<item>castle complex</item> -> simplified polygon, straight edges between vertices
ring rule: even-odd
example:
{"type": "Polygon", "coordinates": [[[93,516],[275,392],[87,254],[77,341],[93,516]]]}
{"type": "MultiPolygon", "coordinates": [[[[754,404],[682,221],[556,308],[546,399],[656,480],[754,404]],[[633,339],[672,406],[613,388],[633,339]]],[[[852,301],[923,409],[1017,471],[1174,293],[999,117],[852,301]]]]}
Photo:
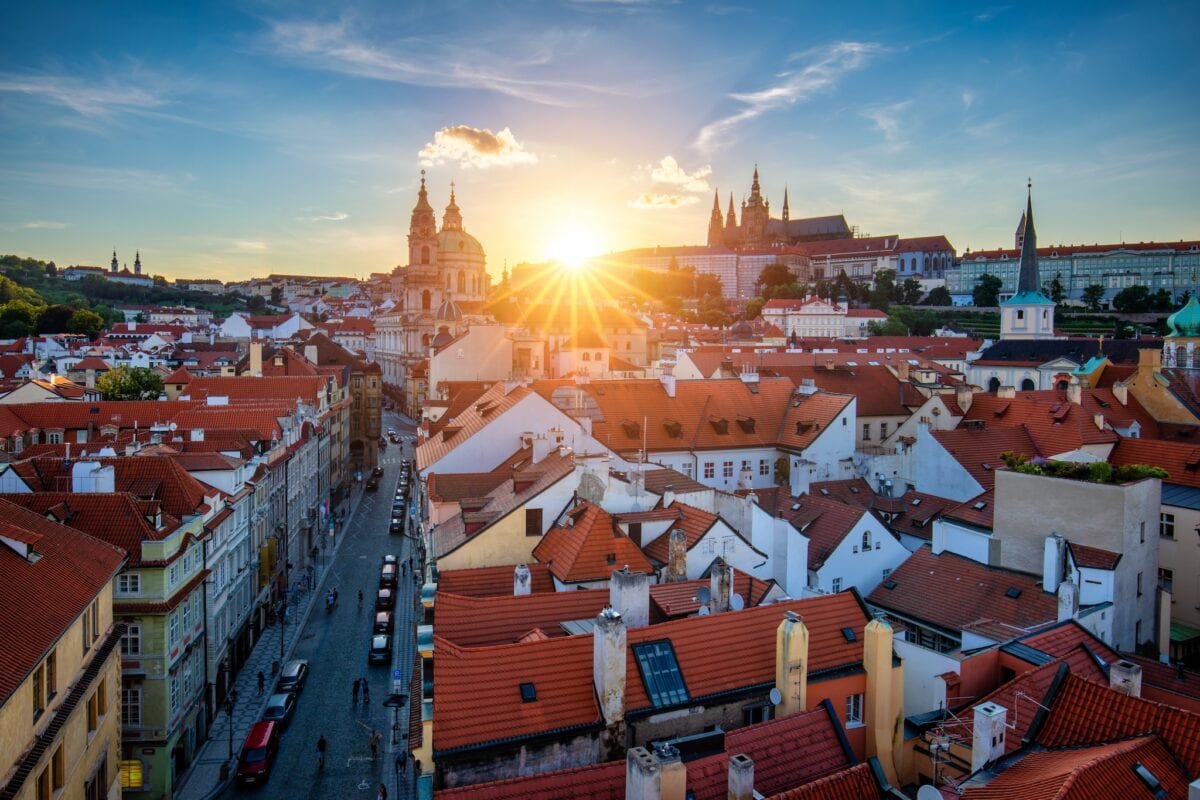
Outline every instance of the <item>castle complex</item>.
{"type": "Polygon", "coordinates": [[[706,244],[710,247],[746,248],[761,248],[816,240],[852,238],[853,233],[842,214],[791,220],[788,193],[785,187],[781,218],[771,219],[769,200],[762,195],[757,165],[753,174],[750,196],[742,200],[740,224],[736,212],[732,192],[730,196],[727,213],[723,219],[720,209],[719,193],[715,191],[706,244]]]}

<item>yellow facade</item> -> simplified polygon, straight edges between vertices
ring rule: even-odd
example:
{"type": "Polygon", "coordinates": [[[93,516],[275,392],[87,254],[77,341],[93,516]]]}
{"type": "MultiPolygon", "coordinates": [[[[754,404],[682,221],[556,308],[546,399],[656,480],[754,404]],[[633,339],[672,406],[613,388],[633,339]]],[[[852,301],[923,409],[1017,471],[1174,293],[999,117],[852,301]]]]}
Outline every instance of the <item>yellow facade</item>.
{"type": "Polygon", "coordinates": [[[532,551],[541,540],[542,536],[527,536],[525,532],[525,506],[521,505],[508,514],[474,536],[456,550],[437,559],[438,570],[460,569],[520,564],[534,561],[532,551]]]}

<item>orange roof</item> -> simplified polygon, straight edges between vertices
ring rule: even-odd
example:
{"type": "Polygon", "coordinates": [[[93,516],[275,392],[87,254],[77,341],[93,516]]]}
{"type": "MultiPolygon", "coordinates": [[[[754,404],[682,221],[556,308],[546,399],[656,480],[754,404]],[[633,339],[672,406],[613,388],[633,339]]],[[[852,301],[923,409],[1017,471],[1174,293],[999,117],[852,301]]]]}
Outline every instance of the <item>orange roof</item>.
{"type": "MultiPolygon", "coordinates": [[[[132,457],[107,457],[86,459],[115,469],[115,488],[118,493],[128,492],[143,500],[156,500],[162,503],[163,510],[172,516],[182,518],[197,514],[204,503],[205,487],[170,456],[141,455],[132,457]]],[[[72,487],[72,463],[56,457],[43,457],[15,463],[11,466],[33,492],[62,492],[72,487]]]]}
{"type": "Polygon", "coordinates": [[[232,400],[270,400],[295,402],[297,398],[310,404],[325,396],[328,380],[321,376],[300,376],[288,375],[265,377],[242,376],[234,377],[193,377],[189,384],[188,392],[193,399],[201,401],[208,397],[228,397],[232,400]]]}
{"type": "Polygon", "coordinates": [[[520,596],[467,597],[447,593],[439,588],[435,599],[437,635],[461,647],[472,647],[517,642],[530,630],[539,629],[551,637],[568,635],[561,627],[561,623],[569,620],[592,619],[609,604],[609,589],[539,593],[520,596]]]}
{"type": "Polygon", "coordinates": [[[1115,465],[1149,464],[1166,469],[1169,475],[1163,482],[1192,487],[1200,487],[1200,446],[1190,443],[1182,443],[1140,438],[1134,439],[1121,437],[1108,459],[1115,465]]]}
{"type": "MultiPolygon", "coordinates": [[[[657,537],[643,548],[645,554],[661,564],[667,564],[669,557],[669,548],[670,530],[681,529],[686,534],[687,549],[691,550],[716,523],[719,519],[718,515],[681,503],[677,502],[672,504],[668,510],[676,511],[676,521],[668,531],[657,537]]],[[[622,520],[629,515],[621,515],[622,520]]]]}
{"type": "Polygon", "coordinates": [[[844,503],[834,499],[811,495],[795,499],[791,506],[780,510],[782,516],[792,522],[810,541],[808,553],[808,569],[819,570],[836,549],[867,512],[865,509],[844,503]]]}
{"type": "Polygon", "coordinates": [[[876,781],[868,763],[861,763],[854,766],[827,776],[806,786],[770,796],[767,800],[869,800],[886,797],[876,781]]]}
{"type": "Polygon", "coordinates": [[[417,446],[416,452],[417,470],[427,469],[532,393],[530,389],[522,386],[508,388],[501,382],[493,385],[459,413],[450,408],[443,417],[444,423],[439,430],[417,446]]]}
{"type": "MultiPolygon", "coordinates": [[[[439,571],[437,586],[439,591],[463,596],[486,597],[512,595],[514,586],[514,569],[516,565],[499,566],[439,571]]],[[[531,575],[531,591],[535,593],[555,591],[552,577],[546,565],[535,563],[527,564],[531,575]]]]}
{"type": "Polygon", "coordinates": [[[792,398],[786,409],[778,437],[778,443],[781,448],[794,452],[802,451],[814,442],[837,418],[855,398],[851,395],[832,394],[819,391],[808,396],[799,394],[792,398]]]}
{"type": "Polygon", "coordinates": [[[1006,451],[1031,457],[1042,454],[1025,427],[999,426],[979,429],[964,427],[955,430],[931,431],[931,435],[959,462],[986,492],[994,488],[995,470],[1005,468],[1005,463],[1001,457],[1006,451]]]}
{"type": "Polygon", "coordinates": [[[533,550],[534,558],[547,565],[553,575],[563,583],[575,583],[608,579],[613,571],[627,566],[634,572],[653,573],[653,567],[639,548],[614,522],[611,516],[599,506],[582,502],[567,514],[561,523],[551,528],[533,550]]]}

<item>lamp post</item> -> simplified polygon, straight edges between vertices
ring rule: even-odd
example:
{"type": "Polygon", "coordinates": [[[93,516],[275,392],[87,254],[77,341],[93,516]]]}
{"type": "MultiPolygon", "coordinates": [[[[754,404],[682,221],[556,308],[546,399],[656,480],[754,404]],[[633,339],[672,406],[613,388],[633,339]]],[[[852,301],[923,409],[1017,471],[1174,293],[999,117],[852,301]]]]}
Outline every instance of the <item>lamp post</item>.
{"type": "Polygon", "coordinates": [[[233,726],[234,722],[233,718],[234,704],[231,697],[227,697],[225,704],[225,709],[227,716],[228,738],[228,760],[232,762],[233,756],[233,726]]]}
{"type": "Polygon", "coordinates": [[[277,523],[277,529],[283,567],[284,580],[283,584],[280,619],[280,668],[282,669],[285,651],[287,608],[287,594],[289,586],[287,542],[286,532],[287,528],[285,523],[277,523]]]}

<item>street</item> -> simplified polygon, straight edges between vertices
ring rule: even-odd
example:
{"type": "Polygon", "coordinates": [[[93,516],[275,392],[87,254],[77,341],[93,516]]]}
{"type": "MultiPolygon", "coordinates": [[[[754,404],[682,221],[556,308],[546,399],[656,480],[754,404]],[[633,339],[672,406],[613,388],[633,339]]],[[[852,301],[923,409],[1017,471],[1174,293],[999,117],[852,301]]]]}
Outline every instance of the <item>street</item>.
{"type": "Polygon", "coordinates": [[[413,456],[413,428],[400,425],[401,416],[384,411],[382,430],[395,427],[404,444],[390,444],[379,455],[385,471],[377,492],[365,494],[330,567],[324,588],[338,590],[338,606],[330,613],[319,596],[292,657],[309,660],[310,674],[298,700],[292,723],[284,732],[270,780],[262,787],[243,788],[235,783],[218,796],[225,798],[261,797],[317,800],[352,797],[374,799],[381,783],[386,785],[389,799],[409,797],[407,775],[396,776],[397,754],[403,759],[408,727],[408,705],[400,709],[402,740],[392,747],[392,725],[396,713],[382,704],[393,691],[393,669],[399,669],[403,694],[407,694],[415,646],[414,591],[417,587],[407,560],[418,552],[412,540],[402,534],[388,534],[391,511],[402,460],[413,456]],[[395,554],[403,568],[396,597],[393,655],[390,663],[367,664],[380,564],[385,554],[395,554]],[[365,676],[369,686],[369,704],[351,702],[354,679],[365,676]],[[316,742],[323,735],[328,743],[324,769],[318,770],[316,742]],[[372,761],[369,740],[373,730],[383,736],[376,759],[372,761]],[[361,610],[356,599],[360,589],[364,598],[361,610]]]}

